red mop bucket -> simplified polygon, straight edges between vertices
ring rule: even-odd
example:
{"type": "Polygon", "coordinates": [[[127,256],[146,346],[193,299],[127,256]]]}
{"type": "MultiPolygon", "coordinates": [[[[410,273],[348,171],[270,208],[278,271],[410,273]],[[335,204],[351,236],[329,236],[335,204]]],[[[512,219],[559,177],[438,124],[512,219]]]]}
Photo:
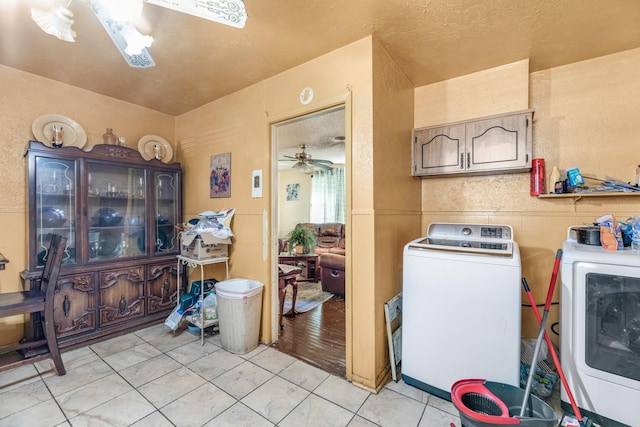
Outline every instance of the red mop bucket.
{"type": "Polygon", "coordinates": [[[458,410],[463,427],[483,427],[509,425],[519,425],[529,427],[556,427],[558,423],[558,418],[553,408],[534,395],[530,395],[527,401],[526,414],[520,417],[520,413],[525,391],[517,387],[505,384],[487,381],[482,379],[468,379],[459,381],[453,384],[451,391],[452,402],[458,410]]]}

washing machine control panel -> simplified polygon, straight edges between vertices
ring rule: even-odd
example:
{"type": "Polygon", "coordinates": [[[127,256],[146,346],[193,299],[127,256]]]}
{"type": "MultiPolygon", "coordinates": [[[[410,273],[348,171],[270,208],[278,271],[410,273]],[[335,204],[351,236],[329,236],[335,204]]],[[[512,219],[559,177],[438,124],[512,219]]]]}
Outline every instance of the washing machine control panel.
{"type": "Polygon", "coordinates": [[[416,249],[457,251],[464,252],[508,256],[512,255],[513,249],[512,230],[510,226],[500,225],[472,224],[440,223],[433,223],[429,226],[426,238],[413,242],[411,246],[416,249]]]}

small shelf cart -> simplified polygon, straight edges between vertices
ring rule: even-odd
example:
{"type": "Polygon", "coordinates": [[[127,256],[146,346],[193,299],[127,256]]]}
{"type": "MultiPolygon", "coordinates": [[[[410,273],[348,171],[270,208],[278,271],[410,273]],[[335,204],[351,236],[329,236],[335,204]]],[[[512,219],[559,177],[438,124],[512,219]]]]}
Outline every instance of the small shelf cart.
{"type": "MultiPolygon", "coordinates": [[[[204,303],[204,266],[206,265],[220,263],[225,263],[226,271],[226,279],[229,279],[229,264],[228,266],[229,257],[220,257],[204,259],[193,259],[181,255],[177,255],[178,263],[177,267],[179,272],[182,265],[185,265],[194,269],[199,267],[200,271],[201,281],[202,286],[200,287],[201,299],[204,303]]],[[[192,319],[191,323],[199,327],[201,334],[201,344],[204,345],[204,329],[211,326],[218,324],[218,319],[208,320],[204,320],[204,307],[200,311],[200,318],[192,319]]],[[[177,293],[178,291],[177,299],[179,305],[180,299],[180,292],[182,288],[181,283],[181,274],[178,274],[177,293]]]]}

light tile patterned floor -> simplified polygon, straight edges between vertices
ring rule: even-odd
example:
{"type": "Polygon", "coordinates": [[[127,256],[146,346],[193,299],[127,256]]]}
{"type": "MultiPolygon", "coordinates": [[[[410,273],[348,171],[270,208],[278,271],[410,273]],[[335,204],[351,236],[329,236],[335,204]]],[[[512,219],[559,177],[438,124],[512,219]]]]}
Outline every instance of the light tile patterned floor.
{"type": "Polygon", "coordinates": [[[400,382],[387,384],[378,394],[369,393],[338,377],[333,376],[264,345],[245,355],[235,355],[221,348],[218,335],[208,338],[202,347],[199,336],[186,332],[174,336],[164,325],[159,325],[63,354],[67,375],[60,377],[55,375],[51,361],[25,366],[0,374],[0,427],[108,426],[161,427],[165,426],[268,427],[336,426],[363,427],[377,426],[420,427],[449,427],[452,422],[460,426],[457,410],[451,403],[400,382]]]}

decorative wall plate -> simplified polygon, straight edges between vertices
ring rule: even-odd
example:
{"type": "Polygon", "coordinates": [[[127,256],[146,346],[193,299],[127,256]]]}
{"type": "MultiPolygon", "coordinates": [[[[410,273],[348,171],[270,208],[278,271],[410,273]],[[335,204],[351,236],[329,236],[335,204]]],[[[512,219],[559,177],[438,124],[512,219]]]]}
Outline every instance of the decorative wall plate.
{"type": "Polygon", "coordinates": [[[32,131],[36,140],[45,144],[51,147],[52,145],[53,125],[57,125],[62,127],[62,137],[63,147],[74,146],[81,149],[86,145],[87,141],[86,133],[82,126],[73,120],[65,116],[57,114],[46,114],[36,118],[32,125],[32,131]]]}
{"type": "Polygon", "coordinates": [[[148,160],[156,158],[156,154],[163,163],[169,163],[172,159],[173,155],[173,151],[171,146],[167,140],[157,135],[145,135],[138,141],[138,149],[144,159],[148,160]]]}

